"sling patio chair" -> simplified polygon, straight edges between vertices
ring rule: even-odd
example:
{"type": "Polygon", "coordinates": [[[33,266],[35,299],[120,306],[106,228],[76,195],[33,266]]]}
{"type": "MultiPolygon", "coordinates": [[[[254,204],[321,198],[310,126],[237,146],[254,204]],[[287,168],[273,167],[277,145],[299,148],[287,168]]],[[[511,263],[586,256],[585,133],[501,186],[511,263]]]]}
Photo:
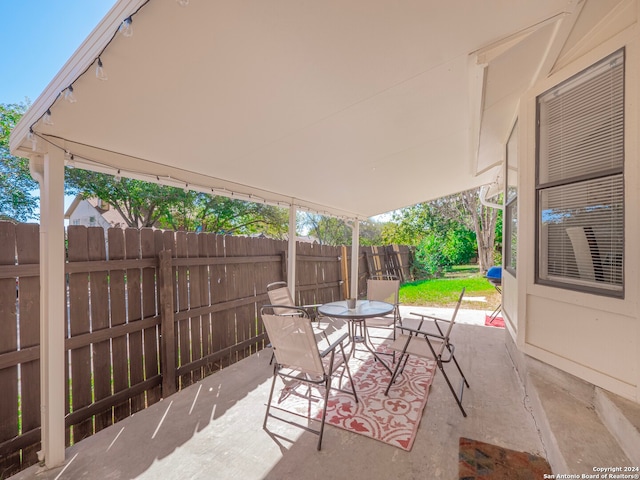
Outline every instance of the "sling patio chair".
{"type": "MultiPolygon", "coordinates": [[[[266,288],[269,299],[269,303],[274,307],[274,313],[279,314],[300,315],[300,311],[296,310],[291,310],[287,308],[296,306],[286,281],[277,281],[268,284],[266,288]]],[[[307,315],[313,320],[317,320],[318,314],[317,309],[318,305],[304,305],[298,307],[304,310],[307,315]]],[[[271,365],[274,359],[273,353],[270,360],[271,365]]],[[[267,347],[271,347],[272,345],[268,343],[267,347]]]]}
{"type": "Polygon", "coordinates": [[[463,288],[458,300],[451,319],[447,320],[432,316],[415,313],[410,313],[420,318],[406,318],[398,328],[399,334],[391,347],[394,350],[401,353],[384,395],[388,395],[390,389],[397,378],[402,372],[410,355],[435,360],[464,417],[468,416],[462,405],[462,398],[465,386],[470,389],[469,384],[454,355],[455,347],[450,341],[450,337],[461,302],[465,292],[465,288],[463,288]],[[461,376],[460,394],[457,394],[444,368],[444,364],[453,361],[461,376]],[[432,333],[428,331],[429,325],[435,325],[439,333],[432,333]],[[434,322],[426,322],[427,318],[434,322]]]}
{"type": "MultiPolygon", "coordinates": [[[[371,328],[386,328],[391,330],[393,339],[395,340],[395,328],[399,323],[401,319],[399,312],[399,292],[400,282],[396,277],[386,275],[378,278],[371,278],[367,280],[367,300],[386,302],[394,306],[393,312],[385,316],[369,318],[366,321],[366,328],[364,334],[368,335],[370,344],[372,345],[369,330],[371,328]]],[[[395,351],[391,354],[395,363],[395,351]]],[[[387,339],[387,337],[374,337],[372,338],[382,338],[387,339]]]]}
{"type": "MultiPolygon", "coordinates": [[[[297,307],[289,307],[266,305],[261,308],[261,316],[273,348],[275,358],[272,383],[263,425],[263,429],[267,430],[267,422],[270,417],[298,426],[319,436],[317,450],[321,450],[329,393],[332,388],[332,377],[337,375],[339,380],[338,390],[353,394],[356,404],[358,400],[348,363],[348,359],[343,345],[348,339],[348,333],[344,332],[327,347],[319,347],[309,316],[304,309],[297,307]],[[271,409],[280,409],[276,405],[272,405],[273,395],[277,377],[285,383],[293,381],[324,387],[324,399],[319,430],[286,419],[271,413],[271,409]],[[342,377],[346,371],[352,391],[341,390],[342,377]]],[[[311,387],[307,393],[311,395],[311,387]]]]}
{"type": "Polygon", "coordinates": [[[331,334],[337,330],[341,330],[345,325],[344,321],[330,317],[323,316],[317,311],[320,304],[300,305],[295,305],[293,298],[286,282],[282,281],[269,283],[266,287],[270,305],[274,306],[274,312],[277,314],[299,315],[299,310],[293,311],[285,307],[296,307],[305,311],[307,315],[314,323],[314,328],[317,334],[321,334],[328,339],[331,334]]]}
{"type": "MultiPolygon", "coordinates": [[[[276,281],[268,284],[266,288],[270,304],[273,305],[296,306],[296,305],[286,282],[282,281],[276,281]]],[[[304,309],[307,314],[312,320],[316,320],[318,315],[317,309],[319,305],[313,304],[315,305],[301,305],[297,307],[304,309]]],[[[282,314],[283,310],[276,307],[275,312],[282,314]]]]}
{"type": "Polygon", "coordinates": [[[394,311],[389,315],[382,317],[377,317],[367,320],[367,326],[376,327],[394,327],[400,321],[399,306],[399,293],[400,281],[395,278],[373,278],[367,280],[367,300],[382,301],[394,305],[394,311]]]}

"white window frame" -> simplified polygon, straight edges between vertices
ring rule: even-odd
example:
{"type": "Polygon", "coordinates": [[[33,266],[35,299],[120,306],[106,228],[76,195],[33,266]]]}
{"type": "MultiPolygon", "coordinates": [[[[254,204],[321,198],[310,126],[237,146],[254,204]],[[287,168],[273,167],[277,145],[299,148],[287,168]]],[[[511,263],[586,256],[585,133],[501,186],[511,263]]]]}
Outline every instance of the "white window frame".
{"type": "Polygon", "coordinates": [[[506,148],[505,200],[504,217],[503,215],[504,229],[503,239],[504,249],[503,262],[506,270],[514,276],[516,276],[517,264],[517,250],[518,246],[517,237],[518,219],[517,215],[518,201],[517,175],[518,167],[518,122],[516,120],[507,141],[506,148]]]}
{"type": "Polygon", "coordinates": [[[624,299],[624,132],[625,116],[624,91],[625,50],[621,49],[537,97],[536,160],[536,283],[624,299]]]}

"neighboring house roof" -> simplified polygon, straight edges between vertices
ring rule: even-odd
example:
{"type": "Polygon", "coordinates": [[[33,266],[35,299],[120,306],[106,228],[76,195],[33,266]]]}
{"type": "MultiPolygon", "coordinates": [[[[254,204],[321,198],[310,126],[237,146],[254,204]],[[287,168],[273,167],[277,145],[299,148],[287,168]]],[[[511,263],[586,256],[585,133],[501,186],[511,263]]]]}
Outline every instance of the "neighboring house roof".
{"type": "Polygon", "coordinates": [[[126,221],[119,212],[108,204],[104,203],[100,200],[95,198],[84,199],[78,194],[65,212],[65,219],[70,220],[82,206],[94,211],[96,216],[100,216],[104,220],[103,225],[107,224],[111,227],[125,228],[128,226],[126,221]]]}

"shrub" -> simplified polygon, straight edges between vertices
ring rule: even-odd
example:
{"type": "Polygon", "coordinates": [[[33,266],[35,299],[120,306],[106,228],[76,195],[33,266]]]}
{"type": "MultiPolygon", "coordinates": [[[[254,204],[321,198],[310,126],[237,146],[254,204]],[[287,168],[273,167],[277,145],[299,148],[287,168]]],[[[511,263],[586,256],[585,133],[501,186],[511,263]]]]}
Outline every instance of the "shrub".
{"type": "Polygon", "coordinates": [[[414,270],[417,278],[426,278],[441,277],[445,271],[450,271],[452,266],[469,263],[472,258],[476,255],[476,244],[475,233],[465,228],[458,228],[460,229],[448,230],[442,236],[432,232],[422,240],[416,249],[414,270]]]}

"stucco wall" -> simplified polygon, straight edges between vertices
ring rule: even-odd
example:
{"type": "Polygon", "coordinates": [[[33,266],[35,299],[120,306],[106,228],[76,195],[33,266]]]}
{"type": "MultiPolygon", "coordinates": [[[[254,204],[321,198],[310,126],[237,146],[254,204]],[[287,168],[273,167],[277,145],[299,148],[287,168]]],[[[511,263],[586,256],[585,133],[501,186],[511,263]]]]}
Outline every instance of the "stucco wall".
{"type": "Polygon", "coordinates": [[[508,327],[514,334],[517,333],[518,318],[517,305],[518,307],[517,284],[517,279],[508,272],[503,269],[502,290],[503,290],[502,305],[502,315],[508,327]]]}
{"type": "Polygon", "coordinates": [[[640,182],[638,172],[638,158],[640,77],[638,73],[640,60],[639,36],[637,24],[639,1],[622,1],[618,10],[603,18],[584,18],[589,27],[577,26],[588,34],[580,42],[574,38],[571,47],[557,63],[553,75],[541,80],[522,98],[519,113],[519,144],[518,279],[505,274],[503,304],[505,315],[516,324],[511,333],[519,348],[529,355],[620,395],[640,403],[640,315],[638,311],[640,248],[640,182]],[[535,284],[535,234],[536,96],[595,63],[621,47],[625,47],[625,234],[624,299],[617,299],[535,284]]]}

